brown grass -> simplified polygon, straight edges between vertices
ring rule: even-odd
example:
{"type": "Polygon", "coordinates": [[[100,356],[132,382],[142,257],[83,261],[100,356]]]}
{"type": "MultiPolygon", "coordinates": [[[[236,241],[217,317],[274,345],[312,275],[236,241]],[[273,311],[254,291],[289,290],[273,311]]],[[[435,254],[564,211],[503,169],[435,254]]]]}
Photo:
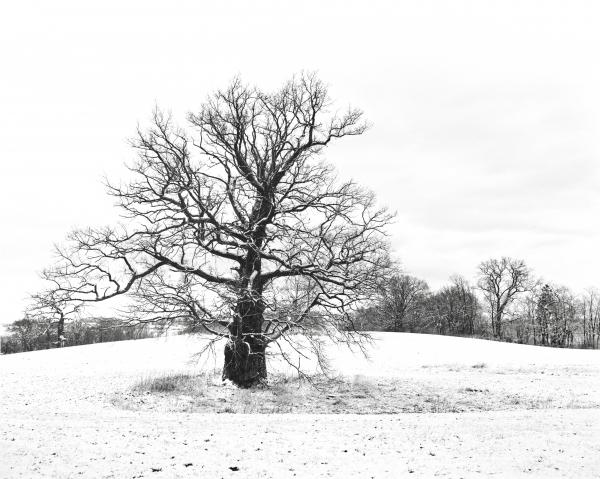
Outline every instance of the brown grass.
{"type": "Polygon", "coordinates": [[[250,389],[241,389],[221,380],[219,371],[196,374],[170,373],[142,379],[129,390],[113,396],[113,404],[126,409],[213,413],[242,413],[249,414],[296,413],[357,414],[436,413],[570,407],[598,407],[597,401],[592,397],[560,394],[561,388],[553,388],[536,378],[548,378],[548,375],[539,376],[544,371],[502,371],[505,378],[499,382],[499,371],[478,364],[470,367],[430,368],[425,371],[413,372],[397,378],[378,378],[359,376],[348,378],[330,378],[323,376],[313,376],[308,379],[272,373],[267,384],[250,389]],[[521,382],[515,382],[515,373],[519,376],[521,382]]]}
{"type": "Polygon", "coordinates": [[[171,393],[194,392],[198,392],[199,378],[189,374],[170,374],[153,378],[146,378],[136,385],[133,389],[140,392],[161,393],[171,393]]]}

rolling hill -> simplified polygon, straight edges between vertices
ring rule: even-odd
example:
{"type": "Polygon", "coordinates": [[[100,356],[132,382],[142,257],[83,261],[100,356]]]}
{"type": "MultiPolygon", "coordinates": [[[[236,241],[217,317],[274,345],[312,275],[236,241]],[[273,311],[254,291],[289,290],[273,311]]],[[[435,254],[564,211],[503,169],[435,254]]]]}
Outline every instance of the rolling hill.
{"type": "MultiPolygon", "coordinates": [[[[178,336],[84,346],[0,356],[0,477],[405,477],[467,477],[493,475],[504,477],[595,477],[600,467],[600,351],[554,349],[461,338],[408,334],[376,333],[367,358],[331,344],[328,349],[332,369],[338,376],[336,390],[315,390],[288,410],[285,405],[294,401],[296,382],[283,383],[285,395],[278,397],[280,414],[227,414],[246,411],[235,405],[255,405],[264,398],[265,391],[241,391],[217,381],[221,359],[220,344],[213,356],[194,357],[207,340],[200,336],[178,336]],[[153,378],[180,375],[193,378],[203,371],[206,383],[201,392],[202,400],[183,394],[177,397],[136,390],[136,385],[153,378]]],[[[270,367],[278,379],[291,377],[294,371],[274,356],[270,367]]],[[[313,365],[305,361],[302,365],[310,370],[313,365]]]]}

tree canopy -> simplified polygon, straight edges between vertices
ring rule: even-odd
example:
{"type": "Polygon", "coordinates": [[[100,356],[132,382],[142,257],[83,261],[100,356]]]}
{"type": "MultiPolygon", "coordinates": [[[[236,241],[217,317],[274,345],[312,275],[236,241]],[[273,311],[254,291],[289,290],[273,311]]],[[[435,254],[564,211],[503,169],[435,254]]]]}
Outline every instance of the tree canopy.
{"type": "Polygon", "coordinates": [[[225,354],[224,376],[245,387],[266,377],[265,348],[290,332],[299,332],[308,321],[319,323],[324,329],[348,330],[349,310],[369,296],[376,286],[376,278],[389,263],[385,229],[393,215],[376,205],[374,196],[351,181],[338,181],[332,167],[320,157],[331,141],[364,133],[366,127],[361,110],[349,109],[343,114],[333,113],[326,86],[313,75],[303,74],[286,83],[280,90],[270,94],[235,79],[227,88],[210,95],[198,112],[188,114],[186,128],[178,127],[170,116],[156,110],[150,128],[140,129],[132,143],[138,159],[129,166],[133,179],[124,183],[108,183],[108,189],[128,221],[120,226],[73,231],[66,246],[59,249],[60,262],[46,273],[73,301],[95,302],[130,293],[138,302],[129,314],[138,320],[192,321],[205,331],[229,339],[225,354]]]}

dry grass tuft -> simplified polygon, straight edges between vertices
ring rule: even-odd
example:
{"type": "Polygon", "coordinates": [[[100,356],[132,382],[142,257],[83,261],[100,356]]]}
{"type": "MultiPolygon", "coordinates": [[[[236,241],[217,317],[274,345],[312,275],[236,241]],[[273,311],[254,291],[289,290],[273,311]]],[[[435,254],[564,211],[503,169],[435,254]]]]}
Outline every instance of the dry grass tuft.
{"type": "Polygon", "coordinates": [[[191,390],[197,389],[195,383],[200,377],[187,374],[167,374],[167,375],[151,378],[146,378],[132,388],[137,391],[155,393],[172,393],[191,392],[191,390]]]}

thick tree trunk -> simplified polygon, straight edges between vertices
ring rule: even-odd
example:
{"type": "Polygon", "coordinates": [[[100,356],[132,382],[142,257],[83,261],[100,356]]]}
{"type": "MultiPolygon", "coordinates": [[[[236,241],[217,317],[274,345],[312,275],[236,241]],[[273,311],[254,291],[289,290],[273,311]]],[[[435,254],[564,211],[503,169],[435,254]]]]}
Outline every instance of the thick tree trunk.
{"type": "Polygon", "coordinates": [[[238,386],[246,388],[254,386],[267,378],[267,371],[265,353],[267,342],[262,333],[263,317],[263,308],[258,301],[245,297],[239,300],[236,307],[234,320],[229,326],[229,340],[225,347],[224,357],[223,380],[228,379],[238,386]]]}
{"type": "Polygon", "coordinates": [[[268,342],[263,333],[264,312],[265,308],[262,296],[263,292],[263,286],[260,275],[261,269],[261,259],[260,250],[266,236],[266,226],[269,218],[272,214],[273,204],[267,191],[261,191],[252,211],[249,223],[254,227],[246,258],[240,269],[240,286],[238,299],[234,313],[234,318],[228,327],[230,334],[224,353],[224,360],[223,379],[228,379],[240,387],[251,387],[259,383],[267,378],[267,372],[265,352],[268,342]]]}
{"type": "Polygon", "coordinates": [[[257,384],[266,379],[267,375],[265,356],[265,350],[266,348],[262,339],[251,336],[247,336],[245,340],[230,339],[226,345],[224,353],[225,359],[223,373],[223,379],[229,379],[235,384],[240,387],[248,388],[257,384]]]}

